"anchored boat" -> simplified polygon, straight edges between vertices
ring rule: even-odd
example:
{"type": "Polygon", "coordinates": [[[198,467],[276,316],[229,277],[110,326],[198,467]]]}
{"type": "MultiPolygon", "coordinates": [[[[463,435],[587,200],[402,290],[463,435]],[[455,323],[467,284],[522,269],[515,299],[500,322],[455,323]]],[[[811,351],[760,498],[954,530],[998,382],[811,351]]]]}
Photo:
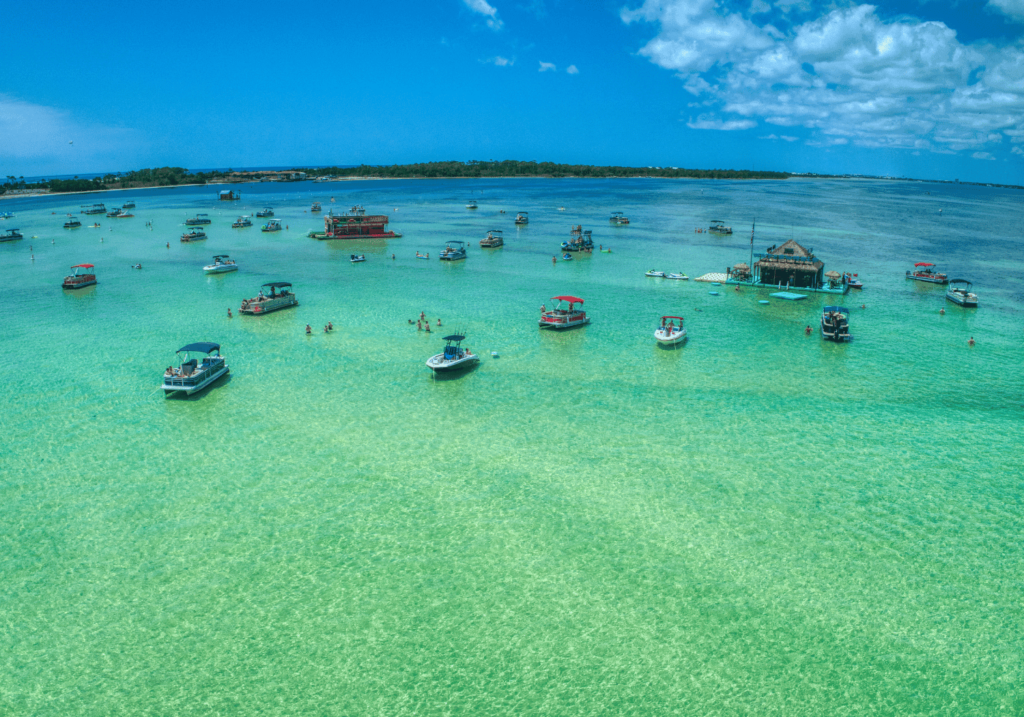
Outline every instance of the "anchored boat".
{"type": "Polygon", "coordinates": [[[687,332],[683,325],[684,321],[683,317],[675,316],[661,316],[661,324],[653,334],[658,343],[662,345],[675,345],[684,342],[687,338],[687,332]],[[678,324],[674,323],[678,320],[678,324]]]}
{"type": "Polygon", "coordinates": [[[63,227],[67,229],[73,228],[77,228],[82,226],[82,224],[77,217],[69,215],[69,219],[64,223],[63,227]]]}
{"type": "Polygon", "coordinates": [[[356,263],[365,262],[366,260],[365,255],[359,255],[351,254],[350,257],[350,263],[356,263]]]}
{"type": "Polygon", "coordinates": [[[610,218],[610,223],[618,225],[628,225],[631,221],[621,211],[613,212],[610,218]]]}
{"type": "Polygon", "coordinates": [[[107,211],[103,203],[97,203],[99,204],[87,205],[82,205],[80,209],[83,214],[88,215],[99,214],[103,214],[107,211]]]}
{"type": "Polygon", "coordinates": [[[529,223],[528,212],[519,212],[516,216],[514,222],[517,225],[526,225],[529,223]]]}
{"type": "Polygon", "coordinates": [[[235,261],[231,260],[228,255],[214,255],[214,264],[204,266],[204,271],[209,274],[234,272],[239,268],[235,261]]]}
{"type": "Polygon", "coordinates": [[[477,202],[475,200],[471,200],[466,204],[466,208],[469,209],[474,210],[478,208],[477,202]]]}
{"type": "Polygon", "coordinates": [[[488,231],[487,235],[484,239],[480,241],[480,246],[483,248],[497,248],[503,246],[503,235],[502,230],[495,230],[497,229],[488,231]]]}
{"type": "Polygon", "coordinates": [[[240,228],[251,227],[252,225],[251,219],[247,216],[241,216],[236,219],[236,221],[232,223],[232,228],[240,228]]]}
{"type": "Polygon", "coordinates": [[[448,372],[465,369],[479,362],[479,357],[469,350],[461,348],[461,342],[465,340],[465,335],[454,334],[444,337],[446,344],[443,352],[430,357],[425,364],[435,372],[448,372]]]}
{"type": "Polygon", "coordinates": [[[181,243],[187,243],[203,241],[207,239],[206,233],[200,229],[194,229],[188,232],[183,233],[180,239],[181,243]]]}
{"type": "Polygon", "coordinates": [[[195,217],[189,218],[185,221],[186,226],[196,226],[207,225],[211,224],[211,220],[207,214],[197,214],[195,217]]]}
{"type": "Polygon", "coordinates": [[[719,220],[712,220],[711,225],[708,230],[711,233],[721,235],[730,235],[734,232],[731,227],[725,226],[723,221],[719,220]]]}
{"type": "Polygon", "coordinates": [[[365,239],[370,238],[376,239],[401,237],[401,234],[388,229],[389,218],[385,215],[367,215],[363,206],[355,205],[345,214],[336,215],[332,211],[324,216],[325,232],[311,232],[310,236],[319,240],[365,239]]]}
{"type": "Polygon", "coordinates": [[[943,285],[948,284],[948,278],[946,274],[939,272],[935,269],[935,264],[927,262],[919,262],[914,265],[914,270],[906,270],[906,278],[928,283],[933,283],[943,285]]]}
{"type": "Polygon", "coordinates": [[[219,354],[219,344],[208,342],[199,342],[184,346],[176,352],[179,364],[177,368],[169,367],[165,371],[161,387],[167,396],[180,392],[190,395],[208,386],[230,372],[224,357],[219,354]],[[193,353],[206,354],[202,359],[192,358],[193,353]]]}
{"type": "Polygon", "coordinates": [[[664,271],[652,270],[646,271],[645,276],[650,277],[665,278],[666,275],[664,271]]]}
{"type": "Polygon", "coordinates": [[[823,310],[821,321],[821,331],[823,339],[838,342],[844,342],[849,341],[851,337],[849,333],[848,322],[849,310],[839,306],[826,306],[823,310]]]}
{"type": "Polygon", "coordinates": [[[1,235],[0,233],[0,242],[5,242],[23,239],[23,235],[20,230],[15,228],[16,229],[5,229],[1,235]]]}
{"type": "Polygon", "coordinates": [[[272,219],[262,226],[261,231],[265,233],[269,233],[278,232],[282,230],[281,222],[275,219],[272,219]]]}
{"type": "Polygon", "coordinates": [[[134,200],[127,200],[122,206],[123,209],[132,209],[136,208],[136,204],[134,200]]]}
{"type": "Polygon", "coordinates": [[[464,260],[466,257],[466,250],[463,242],[459,241],[448,241],[439,256],[439,260],[452,261],[464,260]]]}
{"type": "Polygon", "coordinates": [[[98,283],[94,272],[93,274],[94,264],[80,264],[72,266],[73,272],[71,275],[65,277],[62,284],[62,288],[67,289],[77,289],[96,284],[98,283]]]}
{"type": "Polygon", "coordinates": [[[564,329],[589,323],[590,319],[585,312],[575,307],[584,303],[583,299],[571,296],[557,296],[551,298],[558,302],[552,310],[544,310],[543,306],[539,324],[539,328],[564,329]]]}
{"type": "Polygon", "coordinates": [[[322,211],[322,207],[320,202],[313,202],[310,210],[312,214],[313,213],[321,212],[322,211]]]}
{"type": "Polygon", "coordinates": [[[972,282],[962,279],[954,279],[949,281],[949,285],[946,292],[946,299],[961,306],[968,308],[976,308],[978,305],[978,298],[976,294],[971,292],[972,282]]]}
{"type": "Polygon", "coordinates": [[[263,209],[256,212],[256,218],[266,218],[274,216],[274,210],[268,207],[263,209]]]}
{"type": "Polygon", "coordinates": [[[261,315],[293,306],[298,304],[296,297],[289,289],[292,285],[288,282],[270,282],[262,285],[257,298],[243,300],[240,309],[240,313],[252,315],[261,315]]]}

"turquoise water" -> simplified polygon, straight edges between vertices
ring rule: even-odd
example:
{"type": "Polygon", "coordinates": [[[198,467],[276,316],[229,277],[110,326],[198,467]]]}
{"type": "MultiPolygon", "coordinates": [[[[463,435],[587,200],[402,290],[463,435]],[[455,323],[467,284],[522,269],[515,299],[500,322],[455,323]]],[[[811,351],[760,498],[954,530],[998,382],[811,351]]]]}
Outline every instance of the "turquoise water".
{"type": "Polygon", "coordinates": [[[1023,712],[1022,348],[1024,312],[1021,193],[993,188],[862,181],[746,183],[644,180],[389,181],[243,186],[241,203],[218,203],[210,187],[4,201],[28,239],[0,246],[5,281],[0,326],[3,408],[0,414],[0,712],[8,714],[922,714],[1018,714],[1023,712]],[[813,248],[829,269],[858,272],[868,288],[846,297],[854,342],[839,346],[803,334],[834,296],[758,305],[769,291],[708,293],[710,285],[644,278],[648,268],[698,275],[749,259],[749,224],[757,217],[755,252],[791,238],[813,248]],[[219,341],[233,370],[231,379],[189,400],[166,400],[157,386],[177,347],[199,340],[219,341]],[[323,219],[305,212],[313,200],[389,213],[401,240],[333,243],[305,238],[323,219]],[[983,306],[967,311],[944,301],[942,288],[904,280],[905,268],[925,259],[974,282],[983,306]],[[455,328],[484,359],[477,370],[437,381],[423,363],[455,328]],[[538,332],[538,308],[563,292],[583,297],[594,323],[566,334],[538,332]],[[300,307],[259,318],[237,316],[238,304],[272,279],[293,281],[300,307]],[[63,214],[94,201],[116,204],[135,198],[135,220],[98,219],[101,229],[62,230],[63,214]],[[552,264],[551,257],[577,222],[614,251],[552,264]],[[691,341],[678,351],[657,348],[651,336],[661,314],[685,315],[691,341]],[[231,230],[231,219],[270,204],[288,231],[231,230]],[[100,285],[68,294],[58,287],[68,265],[94,262],[100,285]],[[183,218],[204,210],[215,218],[206,243],[179,244],[183,218]],[[466,262],[417,261],[416,250],[436,255],[449,238],[471,244],[466,262]],[[230,253],[242,267],[238,273],[205,277],[201,268],[216,253],[230,253]],[[476,244],[492,227],[506,231],[505,248],[485,251],[476,244]],[[692,232],[720,218],[737,231],[730,238],[692,232]],[[422,311],[445,326],[427,335],[407,323],[422,311]],[[609,226],[612,210],[625,211],[632,225],[609,226]],[[530,211],[529,227],[511,224],[518,210],[530,211]]]}

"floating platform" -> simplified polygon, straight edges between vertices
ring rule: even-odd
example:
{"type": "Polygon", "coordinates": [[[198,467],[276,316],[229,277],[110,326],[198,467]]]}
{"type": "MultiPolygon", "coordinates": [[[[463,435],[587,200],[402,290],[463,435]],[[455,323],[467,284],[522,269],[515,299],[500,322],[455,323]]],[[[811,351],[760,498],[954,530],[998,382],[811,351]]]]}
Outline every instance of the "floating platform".
{"type": "Polygon", "coordinates": [[[716,282],[721,283],[726,282],[728,278],[725,273],[708,273],[693,280],[695,281],[702,282],[714,283],[716,282]]]}
{"type": "Polygon", "coordinates": [[[794,301],[801,300],[807,298],[807,295],[788,292],[778,292],[770,294],[770,296],[786,300],[794,301]]]}

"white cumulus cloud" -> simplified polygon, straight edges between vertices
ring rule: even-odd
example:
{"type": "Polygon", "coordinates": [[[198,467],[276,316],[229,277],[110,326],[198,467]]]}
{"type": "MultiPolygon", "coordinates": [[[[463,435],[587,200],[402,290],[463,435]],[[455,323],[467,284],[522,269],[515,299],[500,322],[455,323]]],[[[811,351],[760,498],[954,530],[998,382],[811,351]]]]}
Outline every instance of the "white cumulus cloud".
{"type": "Polygon", "coordinates": [[[505,67],[514,65],[514,59],[511,59],[500,56],[496,56],[483,61],[485,62],[493,64],[500,67],[505,67]]]}
{"type": "Polygon", "coordinates": [[[705,114],[700,116],[695,120],[692,118],[687,122],[687,126],[694,129],[704,129],[725,130],[725,131],[749,129],[757,125],[756,121],[748,120],[736,120],[724,121],[713,116],[705,114]]]}
{"type": "Polygon", "coordinates": [[[995,160],[994,156],[988,152],[979,151],[972,154],[973,159],[988,160],[995,160]]]}
{"type": "MultiPolygon", "coordinates": [[[[865,147],[903,148],[939,152],[978,151],[1000,140],[1003,132],[1014,141],[1024,137],[1024,48],[983,43],[962,44],[954,31],[942,22],[923,21],[903,15],[893,20],[880,19],[873,5],[853,5],[812,13],[809,5],[798,2],[772,3],[802,17],[784,32],[756,20],[764,11],[762,0],[754,0],[745,15],[716,0],[646,0],[639,8],[622,10],[621,17],[626,24],[643,22],[654,25],[658,32],[638,51],[657,65],[676,73],[686,90],[707,109],[690,127],[714,129],[749,127],[761,121],[781,127],[803,127],[813,130],[808,141],[820,147],[848,143],[865,147]]],[[[1024,0],[989,0],[1008,8],[1024,5],[1024,0]]]]}
{"type": "Polygon", "coordinates": [[[989,0],[987,7],[994,9],[1017,21],[1024,21],[1024,0],[989,0]]]}
{"type": "Polygon", "coordinates": [[[463,0],[464,5],[474,12],[487,17],[487,25],[494,30],[500,30],[504,23],[497,17],[498,12],[496,8],[492,6],[485,0],[463,0]]]}
{"type": "Polygon", "coordinates": [[[574,65],[570,65],[566,70],[567,74],[571,74],[575,75],[580,73],[579,72],[578,68],[574,65]]]}
{"type": "Polygon", "coordinates": [[[540,61],[539,62],[539,72],[552,71],[556,71],[556,64],[540,61]]]}

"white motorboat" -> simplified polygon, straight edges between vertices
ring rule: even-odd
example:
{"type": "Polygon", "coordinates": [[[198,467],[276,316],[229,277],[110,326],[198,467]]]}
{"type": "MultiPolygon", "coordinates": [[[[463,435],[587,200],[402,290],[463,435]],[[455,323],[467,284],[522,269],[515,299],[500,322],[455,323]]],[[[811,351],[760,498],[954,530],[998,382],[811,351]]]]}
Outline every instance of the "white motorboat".
{"type": "Polygon", "coordinates": [[[431,357],[426,361],[426,365],[434,372],[447,372],[465,369],[479,362],[479,356],[475,355],[468,349],[463,349],[460,344],[466,337],[457,333],[444,337],[446,344],[444,351],[431,357]]]}
{"type": "Polygon", "coordinates": [[[214,264],[204,266],[204,271],[209,274],[233,272],[238,270],[238,266],[235,261],[231,260],[228,255],[214,255],[214,264]]]}
{"type": "Polygon", "coordinates": [[[356,255],[352,254],[354,255],[350,255],[350,263],[356,263],[365,262],[366,260],[365,255],[356,255]]]}
{"type": "Polygon", "coordinates": [[[665,278],[666,274],[662,271],[650,270],[645,273],[645,277],[652,277],[665,278]]]}
{"type": "Polygon", "coordinates": [[[954,279],[949,281],[949,285],[946,294],[946,299],[961,306],[968,308],[976,308],[978,305],[978,298],[976,294],[971,291],[972,284],[969,280],[959,279],[954,279]]]}
{"type": "Polygon", "coordinates": [[[541,328],[562,329],[569,328],[589,323],[590,319],[585,312],[575,306],[584,303],[583,299],[572,296],[557,296],[551,298],[558,302],[554,308],[549,310],[542,309],[539,325],[541,328]]]}
{"type": "Polygon", "coordinates": [[[187,345],[178,350],[179,364],[177,368],[169,367],[165,371],[161,387],[167,396],[180,392],[190,395],[208,386],[221,377],[229,373],[229,369],[223,356],[219,354],[219,344],[208,342],[200,342],[187,345]],[[194,353],[206,354],[201,360],[190,356],[194,353]]]}
{"type": "Polygon", "coordinates": [[[688,276],[682,273],[666,273],[664,277],[668,279],[681,280],[689,280],[688,276]]]}
{"type": "Polygon", "coordinates": [[[654,336],[660,345],[677,345],[687,340],[687,333],[684,327],[684,318],[677,316],[661,316],[661,324],[654,333],[654,336]],[[678,320],[678,324],[674,323],[678,320]]]}

